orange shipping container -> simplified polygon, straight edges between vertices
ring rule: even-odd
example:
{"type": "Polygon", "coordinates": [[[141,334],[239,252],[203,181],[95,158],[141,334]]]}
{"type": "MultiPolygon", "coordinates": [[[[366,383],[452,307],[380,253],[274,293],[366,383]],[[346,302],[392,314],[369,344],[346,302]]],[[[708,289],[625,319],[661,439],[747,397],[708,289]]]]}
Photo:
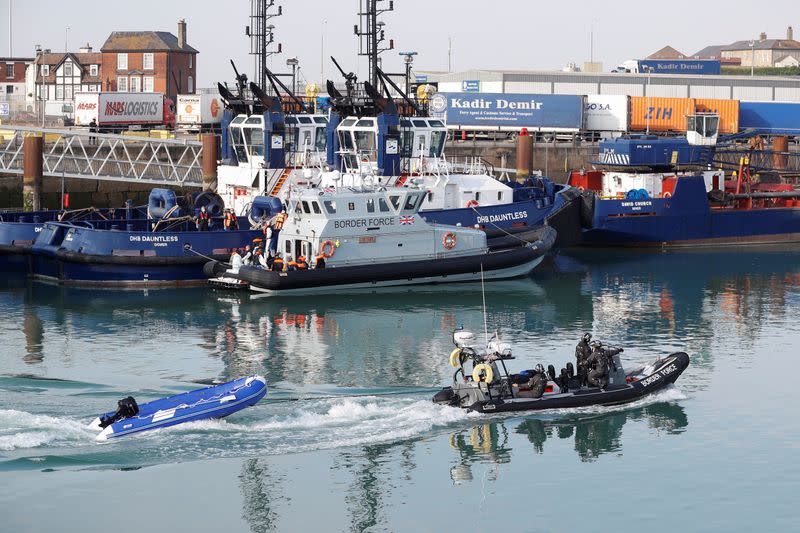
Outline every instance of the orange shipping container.
{"type": "Polygon", "coordinates": [[[697,112],[717,112],[720,116],[720,133],[737,133],[739,128],[739,100],[701,99],[654,97],[630,97],[630,131],[637,131],[668,132],[685,132],[687,128],[686,117],[697,112]]]}

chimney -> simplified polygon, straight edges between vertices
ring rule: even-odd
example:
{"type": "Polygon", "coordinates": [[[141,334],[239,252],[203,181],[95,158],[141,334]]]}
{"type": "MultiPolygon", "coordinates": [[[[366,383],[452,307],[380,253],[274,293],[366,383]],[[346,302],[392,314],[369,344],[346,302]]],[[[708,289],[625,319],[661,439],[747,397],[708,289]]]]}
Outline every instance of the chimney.
{"type": "Polygon", "coordinates": [[[178,45],[182,50],[186,45],[186,24],[185,19],[180,19],[178,22],[178,45]]]}
{"type": "Polygon", "coordinates": [[[792,41],[794,40],[793,33],[793,27],[791,26],[789,26],[787,30],[787,40],[792,41]]]}
{"type": "Polygon", "coordinates": [[[763,31],[760,35],[760,41],[763,42],[767,40],[767,34],[764,32],[763,31]]]}
{"type": "Polygon", "coordinates": [[[86,43],[83,47],[79,48],[79,53],[92,53],[92,49],[93,50],[90,44],[88,43],[86,43]]]}

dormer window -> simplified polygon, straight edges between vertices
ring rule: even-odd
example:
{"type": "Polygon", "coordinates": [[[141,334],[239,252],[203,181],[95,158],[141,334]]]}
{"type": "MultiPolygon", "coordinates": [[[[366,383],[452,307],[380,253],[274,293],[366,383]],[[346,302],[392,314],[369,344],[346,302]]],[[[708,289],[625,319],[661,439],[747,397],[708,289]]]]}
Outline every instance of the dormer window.
{"type": "Polygon", "coordinates": [[[46,64],[41,66],[41,72],[42,76],[49,76],[49,65],[46,64]]]}
{"type": "Polygon", "coordinates": [[[91,76],[93,77],[97,77],[98,75],[98,65],[95,64],[91,64],[89,69],[90,75],[91,76]]]}
{"type": "Polygon", "coordinates": [[[72,62],[68,61],[64,63],[64,76],[68,77],[72,77],[73,75],[73,66],[72,62]]]}

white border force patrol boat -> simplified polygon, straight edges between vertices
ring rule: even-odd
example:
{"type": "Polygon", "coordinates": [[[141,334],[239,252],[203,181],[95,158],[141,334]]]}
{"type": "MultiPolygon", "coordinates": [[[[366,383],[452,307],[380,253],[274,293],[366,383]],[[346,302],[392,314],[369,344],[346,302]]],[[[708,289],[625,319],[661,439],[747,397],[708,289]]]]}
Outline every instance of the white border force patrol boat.
{"type": "MultiPolygon", "coordinates": [[[[486,279],[508,279],[528,275],[543,259],[555,242],[556,230],[546,227],[525,234],[528,241],[519,240],[516,246],[490,251],[485,233],[477,229],[431,224],[418,215],[426,192],[411,189],[361,186],[292,189],[285,206],[287,218],[277,238],[277,251],[287,262],[300,256],[325,258],[325,267],[285,272],[254,266],[242,266],[237,273],[228,272],[225,264],[213,262],[206,265],[206,275],[215,277],[223,274],[247,282],[252,290],[269,294],[286,293],[318,293],[326,290],[369,289],[392,286],[448,283],[480,280],[481,272],[486,279]]],[[[270,216],[278,209],[274,208],[265,215],[270,216]]]]}

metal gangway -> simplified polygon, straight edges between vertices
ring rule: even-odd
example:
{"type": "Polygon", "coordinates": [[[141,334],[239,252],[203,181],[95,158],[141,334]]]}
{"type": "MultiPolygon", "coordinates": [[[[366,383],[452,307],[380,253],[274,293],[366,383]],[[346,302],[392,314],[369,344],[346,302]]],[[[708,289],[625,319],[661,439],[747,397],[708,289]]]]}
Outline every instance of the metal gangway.
{"type": "Polygon", "coordinates": [[[23,174],[24,153],[23,148],[25,138],[29,136],[43,136],[43,176],[74,178],[180,186],[202,186],[202,143],[196,140],[184,139],[164,139],[145,136],[146,132],[123,135],[90,133],[86,130],[55,129],[4,125],[0,127],[0,174],[23,174]]]}

